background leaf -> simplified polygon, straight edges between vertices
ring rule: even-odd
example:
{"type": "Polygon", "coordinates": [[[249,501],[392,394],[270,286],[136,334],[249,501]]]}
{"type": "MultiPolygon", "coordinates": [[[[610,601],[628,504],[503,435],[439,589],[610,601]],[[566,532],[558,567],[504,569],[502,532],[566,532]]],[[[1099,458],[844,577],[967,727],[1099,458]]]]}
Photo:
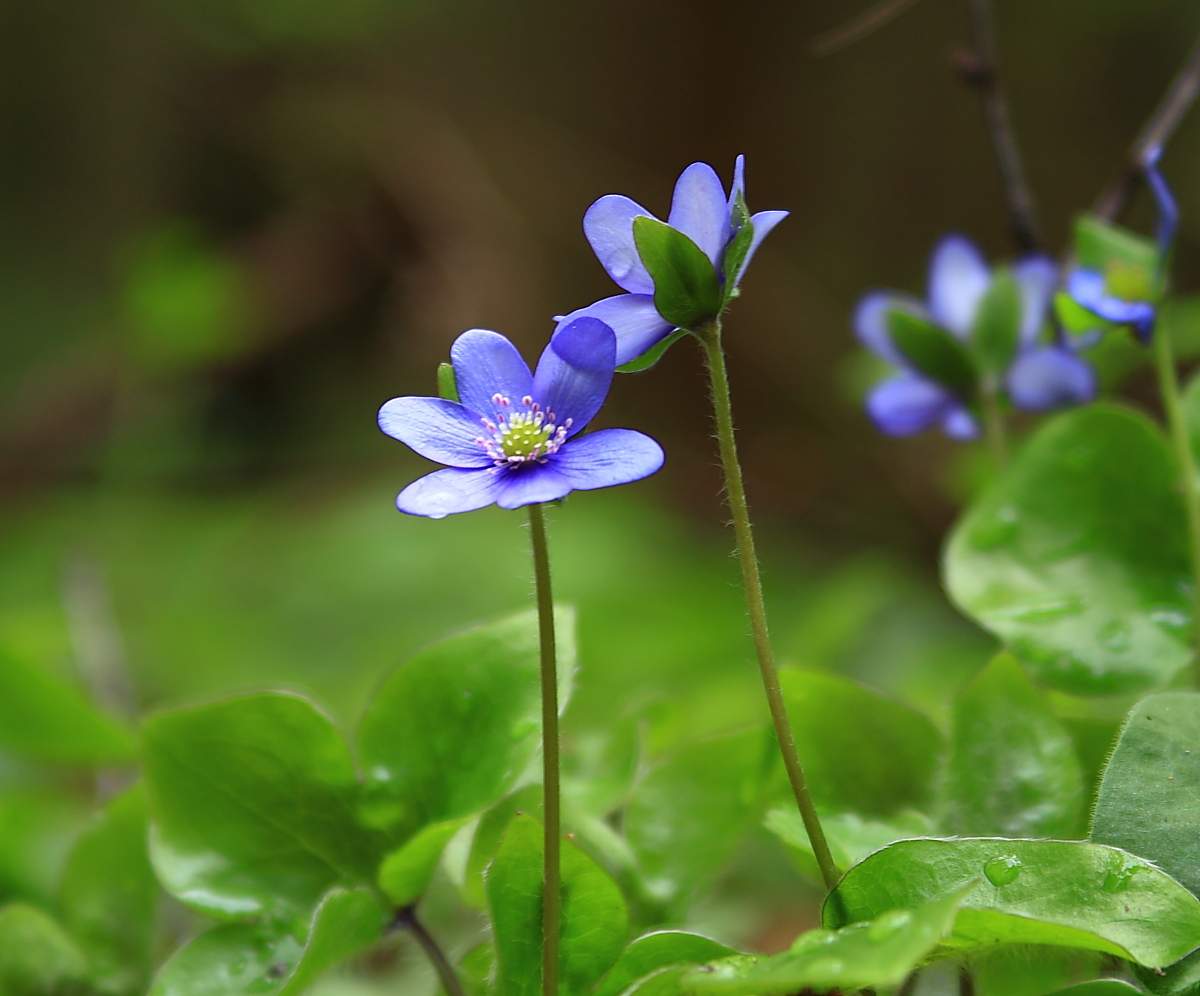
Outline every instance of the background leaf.
{"type": "Polygon", "coordinates": [[[1071,838],[1082,830],[1084,787],[1080,765],[1069,733],[1011,655],[1000,654],[959,697],[955,705],[947,779],[946,831],[952,834],[1071,838]]]}
{"type": "Polygon", "coordinates": [[[286,693],[263,693],[206,705],[163,712],[151,717],[144,725],[145,775],[153,822],[151,857],[160,879],[168,890],[188,904],[217,916],[263,914],[290,916],[307,913],[328,888],[339,881],[373,880],[376,844],[355,824],[354,809],[358,786],[347,746],[326,716],[305,699],[286,693]]]}
{"type": "Polygon", "coordinates": [[[1001,375],[1008,370],[1019,344],[1022,305],[1018,284],[1010,272],[1002,270],[995,274],[980,301],[970,333],[970,347],[982,369],[996,375],[1001,375]]]}
{"type": "Polygon", "coordinates": [[[1186,592],[1191,578],[1183,510],[1175,486],[1175,470],[1167,445],[1158,428],[1142,415],[1112,405],[1094,405],[1060,415],[1043,425],[956,527],[948,543],[944,566],[947,591],[962,609],[1008,644],[1038,681],[1075,694],[1113,694],[1136,691],[1164,683],[1189,661],[1190,602],[1186,592]]]}
{"type": "Polygon", "coordinates": [[[406,906],[416,901],[428,886],[447,843],[465,824],[466,819],[461,818],[428,825],[395,850],[386,856],[379,870],[378,885],[396,906],[406,906]]]}
{"type": "Polygon", "coordinates": [[[970,950],[998,944],[1048,944],[1108,953],[1155,968],[1171,964],[1200,945],[1200,901],[1166,874],[1144,860],[1115,848],[1086,842],[989,838],[903,840],[875,853],[847,872],[822,911],[827,926],[871,918],[896,906],[910,907],[967,889],[949,946],[970,950]]]}
{"type": "MultiPolygon", "coordinates": [[[[836,866],[847,869],[888,844],[902,839],[931,835],[937,831],[933,821],[923,814],[912,810],[906,810],[894,814],[886,820],[865,819],[853,813],[821,813],[821,820],[836,866]]],[[[799,858],[802,870],[816,882],[820,882],[820,874],[810,842],[798,809],[794,804],[771,809],[764,822],[765,827],[773,833],[799,858]]]]}
{"type": "Polygon", "coordinates": [[[594,996],[621,996],[636,981],[670,966],[695,965],[734,955],[734,950],[714,940],[698,934],[672,930],[662,930],[646,934],[632,941],[596,987],[594,996]]]}
{"type": "Polygon", "coordinates": [[[642,216],[633,221],[634,238],[639,255],[654,281],[654,301],[656,309],[663,318],[680,328],[693,329],[699,323],[718,314],[721,306],[721,289],[712,263],[701,249],[685,234],[656,219],[642,216]]]}
{"type": "Polygon", "coordinates": [[[900,308],[891,308],[886,315],[888,332],[894,346],[916,372],[949,390],[964,400],[969,401],[975,397],[978,385],[978,375],[967,348],[950,332],[921,316],[900,308]]]}
{"type": "Polygon", "coordinates": [[[40,910],[24,904],[14,903],[0,907],[0,992],[7,996],[72,996],[85,994],[86,960],[84,954],[55,920],[40,910]]]}

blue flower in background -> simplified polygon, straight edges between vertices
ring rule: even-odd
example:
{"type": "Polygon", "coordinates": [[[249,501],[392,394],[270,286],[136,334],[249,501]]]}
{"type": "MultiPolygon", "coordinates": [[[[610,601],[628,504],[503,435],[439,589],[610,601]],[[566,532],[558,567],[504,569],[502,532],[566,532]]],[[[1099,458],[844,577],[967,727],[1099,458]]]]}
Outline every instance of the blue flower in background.
{"type": "MultiPolygon", "coordinates": [[[[616,365],[622,365],[640,356],[674,330],[674,324],[662,318],[654,307],[654,282],[640,258],[634,241],[633,224],[637,217],[656,217],[637,203],[624,195],[610,194],[601,197],[587,209],[582,225],[587,239],[608,275],[627,293],[603,299],[559,318],[559,329],[581,316],[590,316],[611,325],[617,337],[616,365]]],[[[744,156],[737,156],[732,187],[728,194],[713,167],[700,161],[687,167],[676,181],[667,224],[689,237],[706,255],[720,275],[724,253],[737,230],[734,205],[744,196],[744,156]]],[[[749,217],[754,230],[747,254],[732,279],[736,287],[759,244],[789,212],[783,211],[763,211],[749,217]]]]}
{"type": "Polygon", "coordinates": [[[1153,274],[1112,261],[1106,271],[1084,267],[1075,268],[1067,279],[1067,291],[1077,304],[1098,317],[1113,324],[1130,326],[1143,344],[1150,341],[1157,317],[1157,299],[1162,289],[1165,264],[1171,250],[1178,225],[1178,210],[1174,197],[1157,167],[1161,149],[1155,147],[1147,153],[1143,167],[1145,177],[1157,204],[1159,214],[1157,235],[1158,259],[1153,274]]]}
{"type": "Polygon", "coordinates": [[[632,482],[656,472],[665,460],[661,447],[652,438],[633,430],[613,428],[579,435],[601,408],[613,379],[616,338],[611,328],[597,320],[585,317],[566,326],[543,353],[533,374],[511,342],[496,332],[476,329],[462,333],[451,347],[451,358],[461,403],[430,397],[406,397],[389,400],[379,411],[378,422],[383,431],[425,457],[447,466],[412,483],[397,496],[397,507],[404,513],[437,518],[494,504],[507,509],[560,499],[574,490],[596,489],[632,482]]]}
{"type": "MultiPolygon", "coordinates": [[[[897,308],[936,324],[966,344],[975,324],[978,310],[994,275],[974,245],[962,236],[948,236],[937,246],[931,261],[927,304],[907,295],[886,291],[869,293],[861,299],[854,316],[854,328],[863,344],[897,368],[898,373],[875,387],[866,401],[867,412],[882,432],[900,437],[937,427],[954,439],[970,439],[979,435],[980,426],[968,400],[917,372],[893,344],[886,315],[897,308]]],[[[1002,383],[1013,405],[1024,410],[1040,411],[1090,401],[1096,390],[1095,374],[1090,365],[1065,344],[1048,344],[1038,340],[1058,279],[1056,263],[1045,256],[1030,256],[1016,263],[1011,271],[1019,289],[1021,309],[1017,350],[1002,383]]]]}

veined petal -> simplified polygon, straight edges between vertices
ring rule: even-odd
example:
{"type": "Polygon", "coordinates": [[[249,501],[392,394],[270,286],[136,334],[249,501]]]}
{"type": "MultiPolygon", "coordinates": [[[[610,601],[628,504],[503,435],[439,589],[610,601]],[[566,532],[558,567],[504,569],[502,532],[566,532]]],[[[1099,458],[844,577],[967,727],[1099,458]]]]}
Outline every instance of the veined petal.
{"type": "Polygon", "coordinates": [[[714,170],[707,163],[697,162],[687,167],[676,182],[668,224],[691,238],[716,266],[729,236],[729,220],[724,187],[714,170]]]}
{"type": "Polygon", "coordinates": [[[1054,292],[1058,283],[1058,264],[1048,257],[1039,255],[1025,258],[1013,266],[1013,275],[1020,291],[1022,310],[1020,333],[1020,341],[1027,345],[1032,344],[1046,319],[1054,292]]]}
{"type": "Polygon", "coordinates": [[[1078,304],[1109,322],[1139,326],[1148,323],[1152,324],[1155,312],[1153,305],[1146,301],[1127,301],[1108,294],[1104,276],[1096,270],[1080,268],[1070,272],[1067,283],[1068,293],[1078,304]]]}
{"type": "Polygon", "coordinates": [[[990,272],[985,262],[973,244],[963,237],[954,235],[944,238],[936,248],[931,262],[929,284],[929,303],[931,312],[936,322],[962,338],[969,332],[979,303],[990,282],[990,272]]]}
{"type": "Polygon", "coordinates": [[[486,466],[492,462],[478,441],[483,431],[478,418],[461,405],[444,399],[427,397],[403,397],[389,400],[379,410],[378,423],[383,432],[408,446],[423,457],[453,467],[468,468],[486,466]]]}
{"type": "Polygon", "coordinates": [[[888,291],[873,291],[860,298],[853,317],[853,327],[861,343],[881,358],[899,367],[905,367],[906,361],[893,345],[887,323],[887,312],[896,309],[903,310],[922,317],[928,317],[923,304],[909,295],[888,291]]]}
{"type": "Polygon", "coordinates": [[[888,435],[905,436],[917,433],[942,422],[958,405],[951,395],[936,384],[910,374],[901,374],[876,386],[868,396],[866,405],[868,413],[879,429],[888,435]]]}
{"type": "Polygon", "coordinates": [[[633,221],[638,217],[654,217],[651,213],[629,198],[622,195],[609,194],[599,198],[585,212],[583,223],[585,236],[602,265],[614,281],[623,289],[632,293],[652,294],[654,289],[653,280],[640,259],[633,237],[633,221]]]}
{"type": "Polygon", "coordinates": [[[556,337],[569,324],[580,317],[593,317],[607,324],[616,334],[616,366],[627,363],[641,355],[673,331],[674,325],[664,320],[657,312],[651,295],[627,294],[606,298],[559,318],[555,333],[556,337]]]}
{"type": "Polygon", "coordinates": [[[629,429],[609,428],[590,433],[568,443],[552,458],[553,465],[571,484],[573,488],[583,490],[608,487],[633,482],[655,473],[662,465],[665,458],[661,446],[648,435],[629,429]]]}
{"type": "Polygon", "coordinates": [[[453,514],[479,509],[497,501],[501,478],[494,468],[470,469],[450,468],[437,471],[418,479],[401,491],[396,500],[397,509],[407,514],[438,519],[453,514]]]}
{"type": "Polygon", "coordinates": [[[1024,410],[1039,411],[1071,405],[1083,404],[1093,399],[1096,393],[1096,375],[1091,365],[1067,348],[1060,346],[1048,346],[1026,350],[1019,356],[1009,371],[1007,382],[1009,396],[1015,406],[1024,410]]]}
{"type": "Polygon", "coordinates": [[[559,500],[572,490],[572,484],[551,464],[531,464],[503,471],[499,476],[496,503],[502,508],[513,509],[531,504],[559,500]]]}
{"type": "Polygon", "coordinates": [[[557,425],[563,425],[568,418],[572,420],[567,436],[575,435],[587,425],[599,410],[607,395],[615,369],[616,337],[611,327],[595,317],[585,316],[574,319],[555,333],[543,353],[534,376],[533,395],[546,411],[553,412],[557,425]]]}
{"type": "Polygon", "coordinates": [[[450,353],[460,399],[466,408],[475,413],[492,415],[498,409],[491,399],[497,393],[515,400],[529,394],[532,386],[532,378],[528,366],[515,347],[507,338],[497,332],[473,328],[461,334],[452,345],[450,353]]]}
{"type": "Polygon", "coordinates": [[[753,227],[751,240],[745,256],[734,279],[735,286],[739,284],[750,261],[760,244],[771,231],[783,220],[789,215],[789,211],[777,210],[767,210],[752,215],[750,220],[753,227]]]}

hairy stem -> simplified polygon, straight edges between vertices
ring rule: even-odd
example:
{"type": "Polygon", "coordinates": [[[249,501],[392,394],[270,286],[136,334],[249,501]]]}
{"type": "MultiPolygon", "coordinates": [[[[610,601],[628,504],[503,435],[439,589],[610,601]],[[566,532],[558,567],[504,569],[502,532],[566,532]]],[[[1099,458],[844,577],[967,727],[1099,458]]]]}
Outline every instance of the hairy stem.
{"type": "Polygon", "coordinates": [[[1097,199],[1093,206],[1093,213],[1110,221],[1119,217],[1144,174],[1144,165],[1148,151],[1163,145],[1170,138],[1200,94],[1200,40],[1198,40],[1171,82],[1159,103],[1143,126],[1127,153],[1125,161],[1119,173],[1097,199]]]}
{"type": "Polygon", "coordinates": [[[1200,490],[1198,486],[1196,465],[1183,406],[1168,327],[1160,323],[1153,333],[1155,361],[1161,398],[1174,451],[1187,518],[1193,574],[1193,645],[1197,652],[1196,667],[1200,669],[1200,490]]]}
{"type": "Polygon", "coordinates": [[[732,517],[748,613],[763,683],[781,754],[796,801],[826,887],[832,891],[839,876],[807,785],[803,769],[799,760],[780,685],[778,672],[769,638],[762,586],[745,489],[735,441],[729,381],[722,345],[720,321],[716,319],[696,331],[705,351],[719,451],[725,479],[726,498],[732,517]]]}
{"type": "Polygon", "coordinates": [[[420,946],[437,975],[442,987],[449,996],[465,996],[465,992],[450,961],[436,940],[419,919],[414,906],[407,906],[397,911],[393,920],[393,927],[405,929],[411,934],[420,946]]]}
{"type": "Polygon", "coordinates": [[[544,996],[558,996],[560,901],[560,822],[558,700],[555,632],[550,568],[543,507],[539,503],[528,506],[538,613],[541,668],[544,812],[543,937],[542,983],[544,996]]]}
{"type": "Polygon", "coordinates": [[[1019,251],[1030,252],[1040,248],[1041,240],[1033,196],[1026,177],[1005,93],[1001,84],[992,10],[990,0],[967,0],[971,23],[974,58],[962,66],[965,79],[978,90],[1005,194],[1013,237],[1019,251]]]}

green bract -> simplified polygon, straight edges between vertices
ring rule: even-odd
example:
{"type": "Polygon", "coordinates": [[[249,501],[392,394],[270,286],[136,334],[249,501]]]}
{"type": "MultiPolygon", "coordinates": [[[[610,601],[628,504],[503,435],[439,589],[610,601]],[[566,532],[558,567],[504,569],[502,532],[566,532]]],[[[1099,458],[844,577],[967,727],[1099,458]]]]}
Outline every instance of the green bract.
{"type": "Polygon", "coordinates": [[[680,328],[693,329],[700,323],[716,316],[720,311],[722,303],[721,288],[712,263],[705,254],[688,236],[664,223],[650,217],[637,217],[632,224],[638,254],[654,282],[654,301],[656,309],[662,318],[680,328]]]}
{"type": "Polygon", "coordinates": [[[949,390],[957,396],[968,401],[974,398],[978,389],[978,373],[969,351],[952,333],[929,320],[906,310],[896,308],[887,312],[887,326],[893,346],[915,372],[949,390]]]}
{"type": "Polygon", "coordinates": [[[1019,346],[1022,309],[1019,287],[1011,272],[999,271],[992,279],[980,302],[973,326],[970,331],[969,345],[982,371],[994,375],[1002,375],[1010,366],[1019,346]]]}

